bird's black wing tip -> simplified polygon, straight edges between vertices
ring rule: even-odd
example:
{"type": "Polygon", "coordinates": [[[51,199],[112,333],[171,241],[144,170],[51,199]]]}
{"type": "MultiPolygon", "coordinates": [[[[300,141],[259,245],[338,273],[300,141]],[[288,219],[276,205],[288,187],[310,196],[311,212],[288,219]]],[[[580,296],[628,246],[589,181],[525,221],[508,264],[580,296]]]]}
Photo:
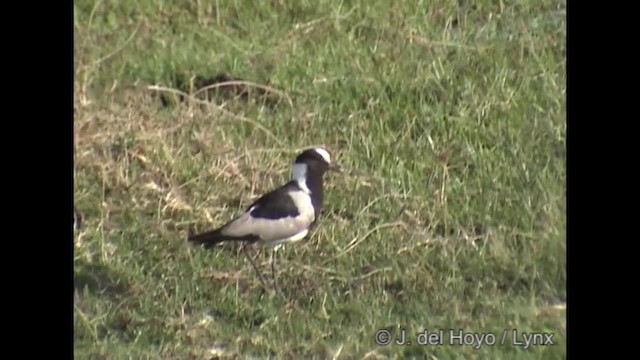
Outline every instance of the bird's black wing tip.
{"type": "Polygon", "coordinates": [[[201,233],[194,233],[190,230],[187,238],[187,242],[191,243],[197,246],[202,246],[206,249],[212,248],[223,240],[220,236],[220,230],[219,229],[215,230],[201,233]]]}

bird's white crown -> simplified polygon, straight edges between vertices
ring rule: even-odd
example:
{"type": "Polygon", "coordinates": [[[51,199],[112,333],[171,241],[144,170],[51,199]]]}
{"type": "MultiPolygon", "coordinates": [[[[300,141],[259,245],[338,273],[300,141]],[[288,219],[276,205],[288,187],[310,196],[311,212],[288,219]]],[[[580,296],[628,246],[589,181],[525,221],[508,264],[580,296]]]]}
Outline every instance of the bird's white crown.
{"type": "Polygon", "coordinates": [[[328,164],[331,164],[331,160],[330,155],[328,151],[322,148],[314,148],[314,151],[320,155],[328,164]]]}

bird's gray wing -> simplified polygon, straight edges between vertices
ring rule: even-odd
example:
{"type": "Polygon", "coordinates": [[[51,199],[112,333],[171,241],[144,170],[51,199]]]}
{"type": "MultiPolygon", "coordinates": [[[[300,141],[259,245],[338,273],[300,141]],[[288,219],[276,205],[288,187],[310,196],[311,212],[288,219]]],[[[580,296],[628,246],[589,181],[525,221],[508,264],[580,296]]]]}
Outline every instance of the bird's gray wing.
{"type": "Polygon", "coordinates": [[[221,229],[221,233],[226,236],[235,237],[242,237],[252,235],[259,237],[262,241],[275,241],[289,238],[306,231],[315,219],[315,212],[309,196],[300,190],[287,194],[292,198],[298,209],[299,214],[294,217],[286,217],[278,219],[271,219],[251,216],[251,209],[226,225],[221,229]]]}

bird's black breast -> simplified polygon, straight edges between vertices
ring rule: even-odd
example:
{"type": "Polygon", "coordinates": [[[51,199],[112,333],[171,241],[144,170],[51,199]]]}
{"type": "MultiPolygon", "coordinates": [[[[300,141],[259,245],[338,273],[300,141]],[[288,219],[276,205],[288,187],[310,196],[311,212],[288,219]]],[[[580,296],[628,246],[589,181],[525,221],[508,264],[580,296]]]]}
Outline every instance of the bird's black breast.
{"type": "Polygon", "coordinates": [[[295,217],[301,215],[293,200],[288,193],[290,191],[299,191],[299,189],[295,183],[296,182],[291,182],[286,185],[271,192],[264,195],[248,207],[255,207],[250,213],[251,216],[256,218],[273,219],[278,219],[288,217],[295,217]]]}
{"type": "Polygon", "coordinates": [[[317,218],[319,215],[322,207],[323,201],[323,183],[322,174],[315,171],[310,170],[307,175],[306,182],[307,187],[309,188],[311,192],[310,196],[314,209],[317,218]]]}

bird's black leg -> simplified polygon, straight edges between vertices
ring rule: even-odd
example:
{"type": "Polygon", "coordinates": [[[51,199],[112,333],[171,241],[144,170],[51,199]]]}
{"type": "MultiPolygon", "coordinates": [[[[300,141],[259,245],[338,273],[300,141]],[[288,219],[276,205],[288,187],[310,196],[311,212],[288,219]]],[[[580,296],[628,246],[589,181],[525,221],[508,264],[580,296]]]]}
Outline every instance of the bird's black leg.
{"type": "Polygon", "coordinates": [[[278,291],[278,289],[276,277],[275,265],[276,251],[277,251],[276,248],[273,248],[271,254],[272,260],[271,262],[273,283],[274,285],[274,289],[277,293],[278,291]]]}
{"type": "Polygon", "coordinates": [[[246,247],[247,246],[243,246],[243,251],[244,249],[245,254],[251,263],[259,277],[262,283],[265,290],[269,289],[268,288],[268,287],[265,280],[262,275],[249,253],[247,252],[246,247]]]}

